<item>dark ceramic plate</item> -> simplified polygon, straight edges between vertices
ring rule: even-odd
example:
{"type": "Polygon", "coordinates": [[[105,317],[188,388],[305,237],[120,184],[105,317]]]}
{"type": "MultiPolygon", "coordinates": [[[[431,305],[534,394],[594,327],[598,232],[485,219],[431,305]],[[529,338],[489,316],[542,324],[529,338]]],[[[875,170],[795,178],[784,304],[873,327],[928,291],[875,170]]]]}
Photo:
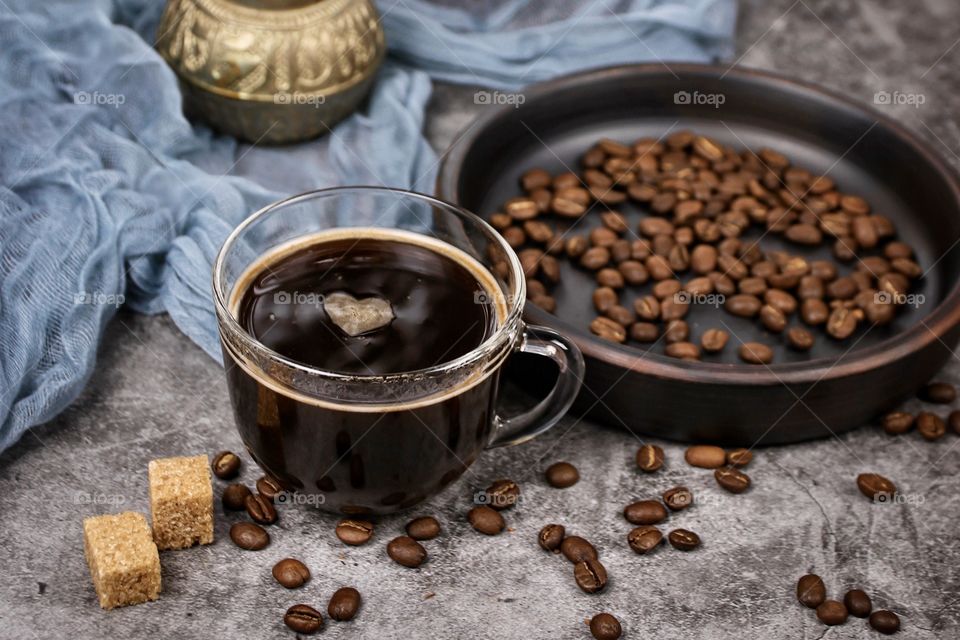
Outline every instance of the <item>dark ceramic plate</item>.
{"type": "MultiPolygon", "coordinates": [[[[905,307],[891,326],[862,329],[846,342],[835,342],[816,330],[817,344],[809,354],[787,350],[782,336],[767,334],[756,321],[740,319],[708,305],[695,305],[688,317],[694,342],[706,328],[726,325],[734,335],[722,356],[706,356],[701,363],[683,362],[664,356],[662,342],[650,349],[601,341],[586,329],[595,315],[589,297],[594,286],[592,276],[563,260],[563,279],[554,293],[558,304],[555,315],[527,303],[528,320],[560,329],[578,343],[588,361],[585,387],[574,409],[599,420],[663,438],[747,446],[790,442],[838,433],[865,423],[912,393],[942,367],[958,337],[960,254],[960,188],[955,174],[925,143],[884,115],[824,89],[763,72],[696,65],[639,65],[605,69],[566,77],[527,89],[523,105],[493,109],[474,123],[445,158],[439,179],[440,196],[486,217],[506,200],[519,194],[518,177],[527,169],[540,166],[554,173],[578,168],[581,153],[601,136],[628,142],[686,128],[701,132],[739,149],[769,147],[786,154],[797,165],[832,177],[842,191],[860,195],[895,222],[900,238],[912,245],[926,274],[911,292],[917,304],[905,307]],[[738,363],[736,352],[739,341],[758,340],[775,347],[776,363],[768,367],[738,363]]],[[[549,373],[525,371],[523,362],[512,367],[530,387],[549,386],[549,373]]],[[[597,215],[586,216],[575,232],[584,233],[600,222],[597,215]]],[[[623,206],[634,227],[645,210],[623,206]]],[[[621,297],[629,301],[648,289],[639,287],[621,297]]],[[[764,248],[779,247],[778,238],[766,237],[764,248]]],[[[817,258],[821,250],[804,253],[817,258]]]]}

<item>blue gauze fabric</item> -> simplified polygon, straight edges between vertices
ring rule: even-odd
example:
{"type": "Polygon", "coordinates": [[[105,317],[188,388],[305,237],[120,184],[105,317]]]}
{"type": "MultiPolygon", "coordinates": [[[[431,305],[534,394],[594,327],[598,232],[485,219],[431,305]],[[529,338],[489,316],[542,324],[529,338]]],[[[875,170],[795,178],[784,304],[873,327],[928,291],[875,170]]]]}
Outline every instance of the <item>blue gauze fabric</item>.
{"type": "Polygon", "coordinates": [[[284,148],[254,149],[184,120],[175,76],[151,47],[163,3],[159,0],[4,0],[0,10],[0,280],[0,451],[12,445],[29,427],[51,419],[78,395],[91,374],[103,328],[121,304],[143,313],[168,312],[181,330],[215,359],[220,360],[210,286],[210,267],[220,244],[232,228],[255,209],[289,194],[269,191],[241,169],[271,163],[305,165],[303,189],[349,184],[377,184],[431,191],[438,159],[421,133],[432,79],[509,89],[571,71],[617,63],[657,60],[705,61],[730,56],[736,9],[735,0],[472,1],[436,3],[419,0],[381,0],[378,4],[391,53],[367,105],[320,141],[284,148]]]}

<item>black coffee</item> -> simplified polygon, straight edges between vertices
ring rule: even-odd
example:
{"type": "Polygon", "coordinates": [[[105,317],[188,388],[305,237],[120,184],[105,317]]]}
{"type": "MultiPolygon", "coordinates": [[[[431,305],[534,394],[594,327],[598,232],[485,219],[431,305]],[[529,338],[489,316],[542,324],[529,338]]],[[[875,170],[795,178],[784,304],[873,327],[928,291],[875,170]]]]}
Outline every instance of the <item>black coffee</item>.
{"type": "MultiPolygon", "coordinates": [[[[410,234],[361,230],[361,236],[315,236],[312,241],[265,256],[239,280],[232,306],[240,324],[260,342],[288,358],[327,371],[363,375],[411,372],[448,362],[474,350],[496,331],[506,315],[492,276],[481,265],[453,247],[410,234]]],[[[256,461],[288,490],[322,495],[322,508],[350,514],[387,513],[411,506],[457,479],[489,440],[498,374],[472,379],[418,402],[390,402],[397,390],[384,384],[382,406],[358,405],[289,392],[266,372],[250,371],[225,347],[235,366],[228,366],[227,375],[241,436],[256,461]]]]}

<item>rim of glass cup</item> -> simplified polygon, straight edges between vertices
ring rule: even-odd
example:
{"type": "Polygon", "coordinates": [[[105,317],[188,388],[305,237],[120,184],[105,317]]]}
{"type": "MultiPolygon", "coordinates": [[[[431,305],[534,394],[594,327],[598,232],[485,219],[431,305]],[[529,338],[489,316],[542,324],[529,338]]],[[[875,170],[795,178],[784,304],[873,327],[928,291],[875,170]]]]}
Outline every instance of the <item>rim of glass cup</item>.
{"type": "MultiPolygon", "coordinates": [[[[230,331],[249,348],[294,369],[335,381],[380,383],[417,377],[424,378],[436,376],[479,364],[487,356],[508,345],[513,339],[512,335],[520,325],[526,296],[526,283],[522,268],[516,253],[497,231],[481,217],[461,207],[432,196],[409,190],[387,187],[365,186],[327,188],[308,191],[271,203],[249,215],[227,237],[217,254],[213,269],[213,281],[214,301],[219,322],[226,324],[230,331]],[[230,309],[224,284],[226,256],[243,232],[260,219],[276,211],[295,204],[320,198],[333,197],[350,193],[392,194],[398,197],[421,201],[459,215],[475,223],[494,243],[498,244],[509,262],[516,284],[516,290],[511,299],[507,299],[507,314],[501,326],[482,343],[469,352],[455,359],[428,368],[387,374],[344,374],[308,365],[286,357],[267,346],[249,334],[239,323],[230,309]]],[[[502,358],[510,352],[503,348],[502,358]]]]}

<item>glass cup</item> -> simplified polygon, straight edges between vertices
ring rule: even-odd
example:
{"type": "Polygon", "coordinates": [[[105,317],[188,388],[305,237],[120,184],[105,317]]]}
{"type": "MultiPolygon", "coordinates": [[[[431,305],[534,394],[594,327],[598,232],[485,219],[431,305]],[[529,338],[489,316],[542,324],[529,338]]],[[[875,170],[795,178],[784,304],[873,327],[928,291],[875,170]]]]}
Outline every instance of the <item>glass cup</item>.
{"type": "Polygon", "coordinates": [[[488,223],[463,209],[422,194],[386,188],[348,187],[309,192],[275,203],[251,215],[232,232],[220,250],[214,266],[214,295],[229,392],[241,439],[256,462],[286,490],[281,499],[316,504],[325,510],[347,514],[383,514],[409,508],[442,490],[465,472],[483,450],[522,443],[548,430],[566,413],[580,388],[584,366],[579,348],[550,328],[526,325],[521,318],[526,291],[524,273],[513,250],[488,223]],[[256,340],[238,323],[237,308],[252,269],[281,246],[331,231],[357,237],[376,236],[378,230],[412,233],[454,247],[487,270],[496,290],[475,291],[475,303],[497,305],[497,325],[478,347],[461,356],[426,369],[377,375],[354,375],[329,371],[285,357],[256,340]],[[526,413],[505,418],[496,412],[499,375],[509,355],[518,352],[537,355],[553,362],[559,370],[558,382],[546,397],[526,413]]]}

